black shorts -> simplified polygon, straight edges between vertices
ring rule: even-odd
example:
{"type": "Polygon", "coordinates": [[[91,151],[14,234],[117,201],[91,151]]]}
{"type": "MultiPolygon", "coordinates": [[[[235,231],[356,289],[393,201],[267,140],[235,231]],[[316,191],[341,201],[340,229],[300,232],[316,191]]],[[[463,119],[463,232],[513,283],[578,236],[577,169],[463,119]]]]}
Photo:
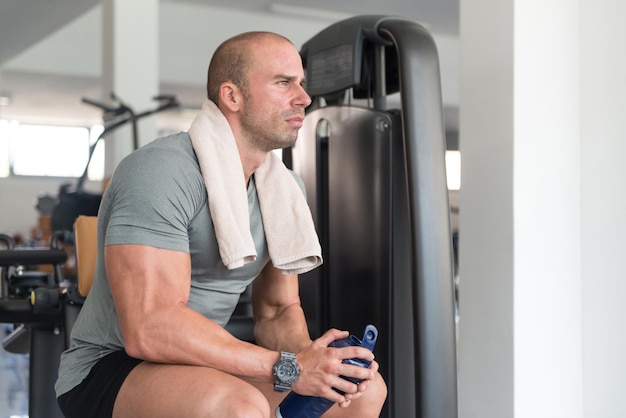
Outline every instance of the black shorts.
{"type": "Polygon", "coordinates": [[[77,386],[70,391],[60,396],[58,402],[60,408],[66,418],[111,418],[115,401],[118,393],[124,381],[128,375],[142,360],[130,357],[122,350],[106,355],[95,364],[86,378],[77,386]]]}

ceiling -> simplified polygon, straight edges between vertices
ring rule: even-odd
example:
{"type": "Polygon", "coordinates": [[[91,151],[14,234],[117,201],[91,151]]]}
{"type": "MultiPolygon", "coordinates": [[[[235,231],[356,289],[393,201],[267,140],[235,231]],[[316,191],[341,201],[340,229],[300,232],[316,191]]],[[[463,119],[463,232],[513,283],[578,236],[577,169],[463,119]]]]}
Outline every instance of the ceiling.
{"type": "MultiPolygon", "coordinates": [[[[0,107],[0,119],[16,112],[23,115],[29,112],[50,115],[61,114],[92,118],[100,114],[79,103],[82,97],[101,97],[99,77],[91,75],[69,74],[41,71],[45,63],[30,62],[31,69],[11,64],[38,45],[43,43],[60,30],[96,8],[101,2],[97,0],[31,0],[11,1],[0,1],[0,95],[10,96],[10,104],[0,107]]],[[[186,11],[201,11],[206,8],[220,8],[247,14],[254,13],[260,19],[283,19],[287,22],[296,19],[308,19],[324,23],[324,27],[340,19],[359,14],[378,14],[404,16],[421,23],[432,32],[457,37],[459,30],[459,0],[317,0],[313,2],[305,0],[277,0],[282,2],[263,0],[160,0],[162,6],[176,7],[184,6],[186,11]]],[[[200,85],[169,82],[163,79],[161,89],[176,95],[183,104],[191,107],[202,101],[204,88],[200,85]]],[[[161,32],[161,54],[165,60],[180,53],[175,46],[168,47],[161,32]]],[[[229,25],[230,22],[211,22],[212,25],[229,25]]],[[[85,48],[97,48],[97,45],[84,45],[85,48]]]]}

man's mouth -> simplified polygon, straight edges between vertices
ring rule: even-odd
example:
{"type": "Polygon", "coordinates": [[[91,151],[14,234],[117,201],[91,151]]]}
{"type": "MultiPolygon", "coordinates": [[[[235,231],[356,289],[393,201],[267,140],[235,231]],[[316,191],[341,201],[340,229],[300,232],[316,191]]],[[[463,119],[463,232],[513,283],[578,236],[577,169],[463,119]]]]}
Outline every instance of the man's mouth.
{"type": "Polygon", "coordinates": [[[294,116],[287,119],[287,122],[291,125],[301,127],[303,123],[304,117],[297,115],[299,116],[294,116]]]}

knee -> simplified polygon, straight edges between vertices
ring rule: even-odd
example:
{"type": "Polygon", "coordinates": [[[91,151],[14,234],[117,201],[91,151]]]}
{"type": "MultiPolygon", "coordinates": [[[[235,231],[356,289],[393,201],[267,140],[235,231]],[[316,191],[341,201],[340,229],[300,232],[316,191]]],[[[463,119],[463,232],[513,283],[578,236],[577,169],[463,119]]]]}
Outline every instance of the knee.
{"type": "Polygon", "coordinates": [[[248,391],[245,393],[234,393],[229,398],[227,402],[227,414],[223,416],[237,418],[266,418],[270,417],[270,406],[268,401],[260,391],[254,389],[248,391]]]}
{"type": "Polygon", "coordinates": [[[374,379],[370,383],[366,393],[369,402],[372,407],[377,407],[379,410],[382,409],[383,405],[386,400],[388,395],[388,391],[386,383],[380,373],[377,373],[374,379]]]}
{"type": "Polygon", "coordinates": [[[246,387],[241,387],[236,390],[230,391],[217,399],[209,401],[201,407],[204,415],[200,416],[214,417],[219,410],[219,416],[238,418],[270,418],[270,406],[268,401],[262,393],[251,385],[246,385],[246,387]]]}
{"type": "Polygon", "coordinates": [[[351,415],[362,417],[378,417],[386,400],[388,392],[386,384],[380,373],[377,373],[374,379],[368,382],[367,390],[357,399],[352,402],[349,408],[352,409],[351,415]]]}

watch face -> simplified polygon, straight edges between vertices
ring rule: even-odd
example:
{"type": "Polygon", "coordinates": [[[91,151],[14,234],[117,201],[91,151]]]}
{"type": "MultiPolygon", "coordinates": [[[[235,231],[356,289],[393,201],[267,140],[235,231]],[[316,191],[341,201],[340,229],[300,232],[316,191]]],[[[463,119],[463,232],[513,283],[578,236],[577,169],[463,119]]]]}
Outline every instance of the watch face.
{"type": "Polygon", "coordinates": [[[293,363],[286,361],[281,361],[276,368],[276,376],[280,381],[288,383],[294,380],[298,374],[297,367],[293,363]]]}

